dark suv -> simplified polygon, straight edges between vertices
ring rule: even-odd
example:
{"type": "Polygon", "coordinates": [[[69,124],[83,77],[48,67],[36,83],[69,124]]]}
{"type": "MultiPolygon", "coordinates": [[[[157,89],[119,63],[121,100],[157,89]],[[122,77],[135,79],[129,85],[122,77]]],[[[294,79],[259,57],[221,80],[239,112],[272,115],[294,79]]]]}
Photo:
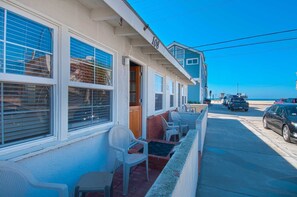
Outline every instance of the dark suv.
{"type": "Polygon", "coordinates": [[[228,104],[228,109],[230,109],[232,111],[237,110],[241,110],[248,111],[249,107],[249,103],[244,100],[243,98],[239,97],[234,97],[233,99],[232,97],[228,104]]]}

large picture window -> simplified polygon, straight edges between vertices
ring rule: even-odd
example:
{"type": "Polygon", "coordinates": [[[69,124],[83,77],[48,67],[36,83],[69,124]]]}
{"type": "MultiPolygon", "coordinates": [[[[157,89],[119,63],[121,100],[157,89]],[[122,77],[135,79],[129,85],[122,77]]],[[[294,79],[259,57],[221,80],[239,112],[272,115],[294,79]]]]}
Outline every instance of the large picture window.
{"type": "Polygon", "coordinates": [[[17,143],[47,136],[53,135],[52,123],[53,105],[53,87],[54,83],[51,79],[53,78],[53,29],[7,10],[0,8],[0,73],[3,77],[0,78],[0,132],[0,147],[6,146],[17,143]],[[14,79],[8,81],[9,77],[14,79]]]}
{"type": "Polygon", "coordinates": [[[159,76],[160,75],[155,75],[155,111],[158,111],[163,109],[163,77],[159,76]]]}
{"type": "Polygon", "coordinates": [[[113,57],[112,55],[85,43],[75,38],[71,38],[70,43],[71,52],[70,53],[71,57],[70,68],[70,81],[75,83],[69,87],[69,96],[68,124],[69,132],[80,128],[110,122],[112,121],[112,89],[113,91],[112,82],[113,57]],[[93,84],[91,89],[88,84],[93,84]]]}

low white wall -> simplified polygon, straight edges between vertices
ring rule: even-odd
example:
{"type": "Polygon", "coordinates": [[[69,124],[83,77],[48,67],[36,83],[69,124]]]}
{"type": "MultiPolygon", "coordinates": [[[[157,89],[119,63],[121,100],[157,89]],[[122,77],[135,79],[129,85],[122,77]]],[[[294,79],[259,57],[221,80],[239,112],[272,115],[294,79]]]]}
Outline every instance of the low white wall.
{"type": "Polygon", "coordinates": [[[203,151],[203,147],[206,130],[207,122],[208,108],[205,108],[201,114],[189,113],[180,113],[183,119],[194,122],[190,126],[190,130],[181,144],[167,164],[151,188],[146,195],[146,197],[165,196],[174,196],[178,197],[183,196],[195,196],[197,187],[199,166],[198,160],[199,150],[203,151]],[[191,128],[191,126],[196,123],[196,129],[191,128]]]}
{"type": "Polygon", "coordinates": [[[178,197],[183,196],[195,196],[198,179],[198,134],[196,130],[192,129],[188,133],[185,139],[169,161],[153,185],[146,195],[146,197],[167,196],[174,196],[178,197]]]}
{"type": "Polygon", "coordinates": [[[206,107],[202,112],[198,119],[197,118],[196,124],[196,128],[198,132],[199,138],[199,143],[198,141],[199,146],[199,150],[202,156],[203,152],[204,143],[207,127],[207,123],[208,111],[208,107],[206,107]]]}
{"type": "Polygon", "coordinates": [[[198,168],[199,170],[198,161],[198,156],[197,152],[198,148],[198,136],[196,133],[194,140],[183,169],[180,175],[175,188],[174,189],[172,193],[172,196],[180,197],[183,196],[195,196],[196,194],[197,185],[198,179],[198,168]]]}

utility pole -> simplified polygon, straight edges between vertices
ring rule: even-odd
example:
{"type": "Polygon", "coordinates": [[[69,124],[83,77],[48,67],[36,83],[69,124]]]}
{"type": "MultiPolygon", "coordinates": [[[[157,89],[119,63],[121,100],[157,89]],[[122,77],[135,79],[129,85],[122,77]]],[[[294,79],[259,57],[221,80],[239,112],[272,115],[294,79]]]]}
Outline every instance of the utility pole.
{"type": "Polygon", "coordinates": [[[238,82],[237,84],[237,96],[238,94],[238,82]]]}

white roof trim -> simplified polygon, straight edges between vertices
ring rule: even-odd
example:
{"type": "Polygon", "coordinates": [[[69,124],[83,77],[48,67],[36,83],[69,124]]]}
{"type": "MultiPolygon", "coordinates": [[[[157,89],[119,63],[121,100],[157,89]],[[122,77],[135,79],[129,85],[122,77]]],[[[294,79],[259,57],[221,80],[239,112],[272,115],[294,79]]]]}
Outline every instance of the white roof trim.
{"type": "Polygon", "coordinates": [[[165,57],[172,65],[174,67],[182,74],[184,79],[188,80],[188,82],[194,84],[196,83],[192,78],[187,72],[170,53],[167,48],[161,41],[153,32],[150,28],[144,29],[144,27],[148,25],[139,17],[139,16],[127,2],[120,0],[102,0],[119,15],[133,28],[146,40],[154,47],[151,43],[155,37],[159,40],[159,47],[155,49],[165,57]]]}

